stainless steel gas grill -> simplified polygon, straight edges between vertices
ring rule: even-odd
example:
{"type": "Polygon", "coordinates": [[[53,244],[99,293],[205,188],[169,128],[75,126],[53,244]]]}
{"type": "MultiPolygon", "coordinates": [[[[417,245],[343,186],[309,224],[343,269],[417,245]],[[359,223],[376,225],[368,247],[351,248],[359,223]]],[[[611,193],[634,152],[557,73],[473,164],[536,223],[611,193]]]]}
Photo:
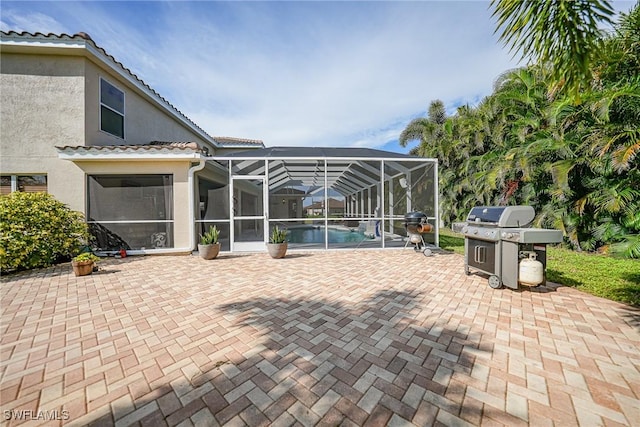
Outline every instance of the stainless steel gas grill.
{"type": "Polygon", "coordinates": [[[489,275],[489,286],[496,289],[505,286],[516,290],[519,284],[530,286],[537,286],[546,282],[546,244],[562,242],[562,232],[559,230],[528,228],[535,217],[535,212],[532,206],[507,206],[505,207],[474,207],[467,216],[467,220],[461,230],[465,237],[465,272],[468,276],[473,269],[489,275]]]}

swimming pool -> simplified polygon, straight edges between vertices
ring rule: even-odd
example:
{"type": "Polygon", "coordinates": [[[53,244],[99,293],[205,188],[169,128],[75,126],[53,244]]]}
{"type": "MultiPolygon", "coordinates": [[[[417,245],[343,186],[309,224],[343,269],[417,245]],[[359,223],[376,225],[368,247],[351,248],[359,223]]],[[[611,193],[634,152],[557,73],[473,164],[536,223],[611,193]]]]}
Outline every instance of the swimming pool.
{"type": "MultiPolygon", "coordinates": [[[[317,226],[311,225],[306,226],[296,226],[288,228],[288,243],[324,243],[325,235],[325,227],[322,225],[317,226]]],[[[328,231],[328,243],[344,243],[361,242],[367,238],[357,230],[352,230],[346,227],[329,226],[328,231]]]]}

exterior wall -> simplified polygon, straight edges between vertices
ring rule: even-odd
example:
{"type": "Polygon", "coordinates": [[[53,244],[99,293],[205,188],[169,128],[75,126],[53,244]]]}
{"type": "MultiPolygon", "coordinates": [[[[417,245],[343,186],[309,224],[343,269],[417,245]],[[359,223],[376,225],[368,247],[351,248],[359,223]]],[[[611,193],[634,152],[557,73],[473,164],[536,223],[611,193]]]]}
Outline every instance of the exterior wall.
{"type": "Polygon", "coordinates": [[[167,113],[149,102],[139,91],[120,77],[115,75],[105,68],[101,68],[93,62],[87,61],[85,70],[86,84],[86,145],[135,145],[148,143],[155,140],[164,141],[196,142],[200,145],[208,147],[212,150],[212,146],[167,113]],[[100,77],[104,79],[125,93],[125,140],[100,130],[100,77]]]}
{"type": "Polygon", "coordinates": [[[77,161],[75,167],[82,171],[83,187],[86,186],[86,175],[122,174],[173,174],[173,204],[174,212],[174,246],[176,249],[191,250],[186,249],[189,245],[189,237],[193,220],[189,215],[189,194],[188,171],[191,163],[183,161],[165,161],[161,162],[139,161],[77,161]]]}
{"type": "Polygon", "coordinates": [[[74,210],[84,211],[84,189],[82,172],[70,162],[58,159],[55,145],[82,145],[84,141],[84,59],[77,57],[67,57],[3,53],[0,65],[0,149],[1,153],[0,168],[3,174],[47,174],[48,192],[74,210]]]}

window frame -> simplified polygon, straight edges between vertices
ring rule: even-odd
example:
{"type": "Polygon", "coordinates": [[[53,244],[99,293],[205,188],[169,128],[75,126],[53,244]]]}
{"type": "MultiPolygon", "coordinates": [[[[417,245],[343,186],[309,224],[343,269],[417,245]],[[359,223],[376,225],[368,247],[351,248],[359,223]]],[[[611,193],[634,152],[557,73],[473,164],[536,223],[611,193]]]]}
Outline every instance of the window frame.
{"type": "MultiPolygon", "coordinates": [[[[5,194],[10,194],[14,192],[26,192],[20,189],[19,180],[20,177],[44,177],[46,190],[45,189],[44,193],[49,194],[49,189],[48,187],[49,183],[48,174],[44,173],[33,173],[31,174],[21,173],[19,174],[2,174],[1,177],[8,177],[10,180],[10,191],[5,194]]],[[[43,192],[41,191],[28,191],[31,192],[43,192]]]]}
{"type": "Polygon", "coordinates": [[[107,79],[101,76],[98,89],[99,109],[99,125],[100,131],[120,139],[125,139],[125,135],[126,99],[126,94],[124,90],[120,89],[120,87],[112,83],[107,79]],[[103,121],[102,123],[103,115],[103,107],[107,109],[113,113],[122,117],[122,135],[115,134],[103,128],[103,121]],[[116,90],[122,93],[122,112],[103,102],[102,96],[102,92],[103,84],[107,84],[116,90]]]}

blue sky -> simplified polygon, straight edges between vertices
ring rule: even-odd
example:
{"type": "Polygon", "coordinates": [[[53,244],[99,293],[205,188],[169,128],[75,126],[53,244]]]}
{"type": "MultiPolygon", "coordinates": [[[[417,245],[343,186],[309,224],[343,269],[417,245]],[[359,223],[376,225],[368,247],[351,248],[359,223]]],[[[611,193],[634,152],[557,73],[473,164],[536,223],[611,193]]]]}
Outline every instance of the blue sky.
{"type": "MultiPolygon", "coordinates": [[[[498,41],[488,1],[309,2],[215,2],[211,1],[183,2],[20,2],[2,1],[0,27],[4,30],[72,34],[83,31],[211,135],[261,139],[268,146],[290,145],[313,146],[357,146],[407,152],[410,147],[399,148],[397,137],[412,118],[425,115],[430,100],[441,99],[450,110],[462,103],[474,104],[490,93],[495,77],[519,64],[498,41]]],[[[634,2],[614,2],[617,10],[628,10],[634,2]]]]}

